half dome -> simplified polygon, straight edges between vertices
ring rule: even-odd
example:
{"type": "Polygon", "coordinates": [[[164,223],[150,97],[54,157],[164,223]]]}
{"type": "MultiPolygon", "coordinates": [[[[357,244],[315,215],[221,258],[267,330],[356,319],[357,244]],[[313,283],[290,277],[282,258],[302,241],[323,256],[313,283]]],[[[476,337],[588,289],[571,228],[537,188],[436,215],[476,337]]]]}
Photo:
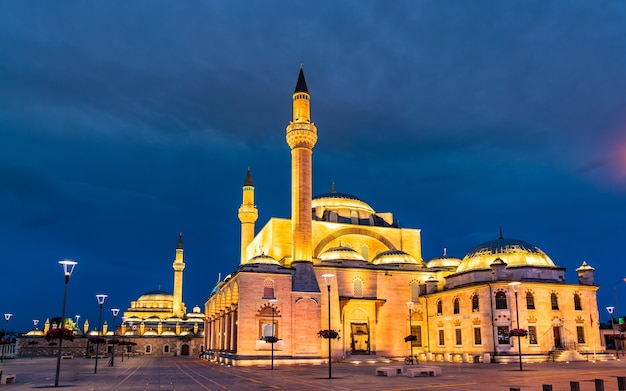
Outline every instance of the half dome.
{"type": "Polygon", "coordinates": [[[426,263],[426,268],[457,268],[463,260],[455,257],[444,256],[440,256],[442,257],[437,257],[432,259],[426,263]]]}
{"type": "Polygon", "coordinates": [[[319,257],[321,261],[329,261],[348,260],[365,261],[364,257],[355,250],[349,247],[341,246],[332,247],[322,253],[319,257]]]}
{"type": "Polygon", "coordinates": [[[544,267],[557,267],[547,254],[535,245],[520,240],[499,238],[495,240],[487,242],[476,247],[465,256],[458,267],[456,272],[463,272],[473,270],[481,270],[490,269],[490,265],[498,258],[505,262],[508,268],[525,266],[544,267]]]}
{"type": "Polygon", "coordinates": [[[379,253],[372,261],[372,263],[377,265],[388,264],[420,264],[414,257],[403,251],[399,250],[390,250],[379,253]]]}
{"type": "Polygon", "coordinates": [[[265,264],[280,265],[279,262],[269,255],[262,254],[260,255],[255,256],[249,260],[246,264],[265,264]]]}

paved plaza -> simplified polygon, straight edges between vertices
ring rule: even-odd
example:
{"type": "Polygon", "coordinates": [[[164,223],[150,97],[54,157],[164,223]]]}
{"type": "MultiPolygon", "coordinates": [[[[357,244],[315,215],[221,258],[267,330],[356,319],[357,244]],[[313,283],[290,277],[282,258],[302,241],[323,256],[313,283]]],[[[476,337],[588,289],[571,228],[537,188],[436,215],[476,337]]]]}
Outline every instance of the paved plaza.
{"type": "MultiPolygon", "coordinates": [[[[497,390],[508,391],[512,388],[541,391],[544,384],[551,384],[554,391],[570,390],[570,381],[579,381],[581,391],[595,390],[595,379],[603,379],[605,391],[618,390],[617,376],[626,376],[626,361],[525,364],[524,371],[520,372],[517,364],[469,364],[437,363],[442,369],[442,376],[432,377],[409,377],[402,375],[392,377],[376,376],[376,367],[390,364],[368,364],[332,363],[332,379],[328,379],[328,366],[300,365],[296,366],[276,365],[274,371],[267,367],[230,367],[189,357],[132,357],[121,362],[118,356],[115,367],[108,367],[106,359],[99,360],[98,373],[94,375],[94,360],[81,358],[62,360],[59,385],[57,389],[80,391],[102,390],[189,391],[225,390],[234,391],[259,390],[428,390],[497,390]]],[[[4,373],[17,375],[17,383],[0,385],[0,391],[36,390],[54,388],[56,358],[20,358],[12,360],[5,360],[0,366],[4,373]]]]}

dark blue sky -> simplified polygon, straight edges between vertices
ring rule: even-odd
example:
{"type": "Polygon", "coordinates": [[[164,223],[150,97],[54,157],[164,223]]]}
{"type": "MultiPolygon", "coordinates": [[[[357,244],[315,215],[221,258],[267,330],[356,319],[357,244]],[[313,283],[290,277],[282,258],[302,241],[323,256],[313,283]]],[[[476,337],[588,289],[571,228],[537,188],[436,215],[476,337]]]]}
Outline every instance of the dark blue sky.
{"type": "Polygon", "coordinates": [[[626,237],[626,9],[624,1],[590,2],[499,1],[469,2],[415,1],[378,2],[373,1],[145,2],[52,1],[0,2],[0,229],[2,273],[0,312],[14,313],[9,329],[28,330],[33,319],[60,315],[64,281],[57,259],[70,258],[79,262],[70,283],[67,314],[97,323],[96,293],[109,293],[106,316],[112,306],[127,308],[131,300],[152,289],[172,290],[172,263],[179,230],[183,232],[185,253],[184,300],[188,308],[203,304],[219,276],[234,271],[239,261],[239,224],[237,213],[247,166],[251,166],[259,211],[258,230],[271,216],[290,217],[290,151],[284,139],[299,65],[304,64],[319,141],[314,150],[314,194],[328,192],[334,179],[338,191],[356,195],[381,212],[392,211],[402,226],[422,229],[424,261],[441,254],[443,247],[459,258],[481,243],[496,239],[501,226],[505,237],[524,240],[539,246],[559,265],[567,268],[567,282],[577,282],[575,270],[584,260],[596,268],[600,308],[614,304],[614,288],[623,302],[621,312],[626,315],[626,284],[614,284],[626,276],[622,246],[626,237]]]}

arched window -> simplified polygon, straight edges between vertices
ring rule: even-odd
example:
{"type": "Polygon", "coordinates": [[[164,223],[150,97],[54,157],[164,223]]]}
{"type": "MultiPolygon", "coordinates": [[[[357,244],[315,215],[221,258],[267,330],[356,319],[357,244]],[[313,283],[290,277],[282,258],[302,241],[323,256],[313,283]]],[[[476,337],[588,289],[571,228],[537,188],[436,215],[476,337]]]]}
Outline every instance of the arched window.
{"type": "Polygon", "coordinates": [[[472,312],[478,312],[479,310],[479,298],[477,294],[474,294],[472,297],[472,312]]]}
{"type": "Polygon", "coordinates": [[[507,298],[506,293],[502,291],[498,291],[495,296],[496,308],[497,309],[507,309],[507,298]]]}
{"type": "Polygon", "coordinates": [[[531,292],[527,292],[526,295],[526,302],[527,308],[528,310],[532,310],[535,309],[535,305],[534,298],[533,294],[531,292]]]}
{"type": "Polygon", "coordinates": [[[361,279],[360,278],[356,278],[353,282],[353,296],[356,297],[363,297],[363,283],[361,279]]]}
{"type": "Polygon", "coordinates": [[[419,294],[420,286],[419,282],[411,282],[411,286],[410,284],[411,290],[411,301],[415,303],[417,303],[419,300],[419,294]]]}
{"type": "Polygon", "coordinates": [[[582,310],[581,300],[579,294],[574,294],[574,304],[575,310],[582,310]]]}
{"type": "Polygon", "coordinates": [[[265,299],[271,299],[275,298],[274,293],[274,281],[271,279],[265,279],[263,283],[264,292],[263,297],[265,299]]]}
{"type": "Polygon", "coordinates": [[[559,310],[558,299],[558,298],[555,292],[551,293],[551,306],[552,310],[559,310]]]}
{"type": "Polygon", "coordinates": [[[443,301],[439,300],[437,302],[437,315],[442,315],[443,310],[442,309],[442,302],[443,301]]]}
{"type": "Polygon", "coordinates": [[[458,298],[455,298],[453,302],[453,313],[455,314],[459,314],[460,312],[460,303],[458,298]]]}

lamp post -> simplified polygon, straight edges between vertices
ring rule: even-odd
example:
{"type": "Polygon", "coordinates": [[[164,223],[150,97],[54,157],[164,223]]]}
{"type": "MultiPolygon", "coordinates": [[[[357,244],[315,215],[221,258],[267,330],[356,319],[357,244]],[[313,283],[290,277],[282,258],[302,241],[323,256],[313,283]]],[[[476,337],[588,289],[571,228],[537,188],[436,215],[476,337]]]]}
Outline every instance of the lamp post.
{"type": "MultiPolygon", "coordinates": [[[[61,317],[61,324],[60,329],[63,330],[66,305],[67,291],[69,280],[77,263],[77,262],[69,260],[60,260],[58,263],[62,265],[64,274],[64,292],[62,308],[61,317]]],[[[59,347],[57,356],[57,360],[55,382],[55,387],[58,387],[59,376],[60,372],[60,365],[62,352],[62,348],[63,336],[66,333],[62,333],[59,339],[59,347]]]]}
{"type": "Polygon", "coordinates": [[[76,321],[76,327],[77,331],[80,330],[79,323],[79,321],[80,315],[76,314],[78,315],[75,315],[76,321]]]}
{"type": "MultiPolygon", "coordinates": [[[[4,316],[6,322],[5,325],[4,334],[3,338],[8,339],[7,337],[8,327],[9,321],[12,316],[12,314],[10,313],[5,313],[4,316]]],[[[0,362],[3,362],[3,360],[5,353],[5,345],[2,345],[2,354],[0,357],[0,362]]]]}
{"type": "MultiPolygon", "coordinates": [[[[330,298],[331,284],[335,275],[330,273],[321,275],[324,279],[327,286],[328,298],[328,330],[331,330],[331,310],[330,306],[331,302],[330,298]]],[[[328,343],[328,378],[330,379],[332,378],[331,347],[331,339],[329,334],[328,343]]]]}
{"type": "MultiPolygon", "coordinates": [[[[128,322],[131,332],[130,336],[134,336],[135,330],[134,322],[130,321],[131,322],[128,322]]],[[[129,360],[130,356],[130,352],[131,353],[133,349],[132,348],[132,344],[128,346],[130,346],[130,350],[131,351],[127,350],[127,357],[129,360]]],[[[129,342],[132,342],[132,338],[131,341],[129,342]]]]}
{"type": "Polygon", "coordinates": [[[32,321],[34,326],[34,330],[37,330],[37,326],[39,322],[39,320],[37,319],[33,319],[32,321]]]}
{"type": "MultiPolygon", "coordinates": [[[[99,314],[98,327],[97,336],[100,336],[101,330],[101,324],[102,308],[105,301],[108,296],[109,295],[103,294],[97,294],[96,297],[97,301],[99,305],[99,314]]],[[[94,373],[97,373],[98,360],[99,352],[99,343],[97,343],[96,346],[96,357],[95,362],[94,373]]]]}
{"type": "MultiPolygon", "coordinates": [[[[119,308],[112,308],[111,310],[114,318],[113,327],[113,339],[115,339],[116,333],[116,319],[118,314],[120,310],[119,308]]],[[[112,343],[112,349],[111,366],[114,366],[115,352],[115,343],[112,343]]]]}
{"type": "Polygon", "coordinates": [[[613,333],[612,335],[616,353],[616,356],[619,360],[619,354],[617,344],[617,342],[615,338],[615,328],[613,315],[615,308],[616,307],[608,306],[607,305],[606,309],[610,316],[611,320],[611,324],[613,333]]]}
{"type": "MultiPolygon", "coordinates": [[[[414,303],[414,302],[410,301],[412,302],[407,302],[406,304],[408,308],[409,316],[409,327],[410,327],[409,331],[409,335],[413,336],[412,335],[412,314],[414,303]]],[[[410,362],[413,363],[413,341],[411,340],[409,341],[410,347],[410,362]]]]}
{"type": "MultiPolygon", "coordinates": [[[[516,317],[517,329],[520,329],[519,315],[518,296],[518,292],[520,288],[521,283],[519,282],[511,282],[509,285],[511,286],[514,292],[515,298],[516,313],[516,317]]],[[[519,366],[519,370],[522,371],[523,369],[522,365],[521,344],[521,337],[518,333],[517,337],[518,343],[519,366]]]]}
{"type": "MultiPolygon", "coordinates": [[[[123,316],[122,319],[122,323],[121,327],[122,331],[121,338],[122,336],[122,342],[125,342],[125,331],[126,317],[123,316]]],[[[123,348],[122,349],[122,357],[121,355],[122,363],[124,360],[124,349],[126,349],[125,344],[122,344],[123,348]]]]}

